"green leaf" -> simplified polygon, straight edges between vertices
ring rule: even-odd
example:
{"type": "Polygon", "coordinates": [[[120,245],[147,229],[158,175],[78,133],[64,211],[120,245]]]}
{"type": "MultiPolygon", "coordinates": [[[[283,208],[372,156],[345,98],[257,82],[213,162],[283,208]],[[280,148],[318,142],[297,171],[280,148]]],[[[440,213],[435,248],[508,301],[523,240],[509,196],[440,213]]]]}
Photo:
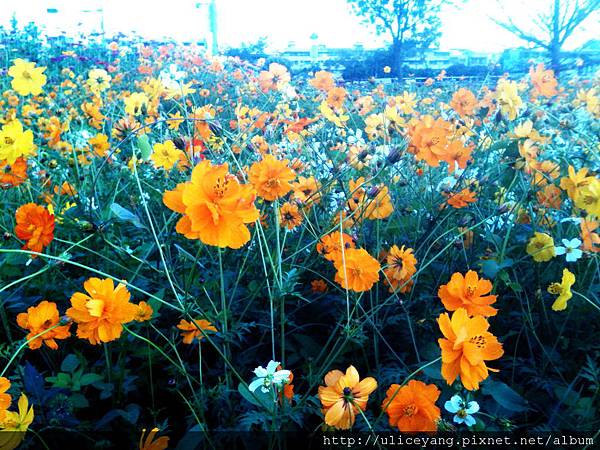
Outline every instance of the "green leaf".
{"type": "Polygon", "coordinates": [[[504,383],[488,379],[482,386],[482,393],[485,395],[490,395],[501,406],[509,411],[518,412],[522,412],[530,409],[525,399],[519,394],[504,383]]]}
{"type": "Polygon", "coordinates": [[[152,149],[149,143],[148,136],[144,134],[137,137],[137,146],[141,153],[141,157],[143,160],[147,160],[150,156],[152,153],[152,149]]]}
{"type": "Polygon", "coordinates": [[[111,211],[119,220],[132,223],[136,227],[146,229],[145,225],[140,221],[139,217],[130,211],[120,205],[116,203],[113,203],[110,208],[111,211]]]}
{"type": "Polygon", "coordinates": [[[73,354],[68,354],[62,362],[61,367],[61,371],[65,372],[72,373],[76,370],[80,363],[77,357],[73,354]]]}
{"type": "Polygon", "coordinates": [[[70,402],[74,408],[84,408],[89,407],[89,403],[88,401],[83,394],[79,393],[76,393],[70,396],[70,402]]]}
{"type": "Polygon", "coordinates": [[[272,392],[263,393],[261,389],[257,389],[254,393],[250,392],[247,387],[240,383],[238,386],[238,390],[240,393],[246,400],[255,405],[266,409],[268,411],[272,411],[275,405],[273,394],[272,392]]]}
{"type": "Polygon", "coordinates": [[[82,375],[79,381],[82,386],[86,386],[102,380],[103,378],[101,375],[93,373],[87,373],[82,375]]]}

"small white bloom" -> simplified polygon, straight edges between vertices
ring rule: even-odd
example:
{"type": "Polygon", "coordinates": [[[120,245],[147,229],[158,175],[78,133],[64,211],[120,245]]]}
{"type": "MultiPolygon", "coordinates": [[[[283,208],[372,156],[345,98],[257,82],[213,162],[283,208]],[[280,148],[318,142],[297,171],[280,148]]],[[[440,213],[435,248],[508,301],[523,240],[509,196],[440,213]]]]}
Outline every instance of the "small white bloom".
{"type": "Polygon", "coordinates": [[[578,260],[582,256],[583,252],[579,248],[583,242],[579,239],[575,238],[570,240],[562,239],[563,246],[555,246],[555,255],[565,255],[566,260],[569,262],[574,262],[578,260]]]}
{"type": "Polygon", "coordinates": [[[271,386],[281,386],[287,382],[291,373],[289,370],[276,370],[280,363],[275,361],[270,361],[267,366],[267,368],[260,366],[253,371],[258,378],[251,382],[248,388],[252,393],[260,386],[262,391],[264,393],[270,392],[271,386]]]}
{"type": "Polygon", "coordinates": [[[464,423],[465,425],[470,426],[474,425],[477,421],[471,416],[478,412],[480,408],[476,401],[465,402],[460,395],[455,395],[448,401],[446,401],[444,407],[449,412],[455,414],[453,420],[455,423],[460,424],[464,423]]]}

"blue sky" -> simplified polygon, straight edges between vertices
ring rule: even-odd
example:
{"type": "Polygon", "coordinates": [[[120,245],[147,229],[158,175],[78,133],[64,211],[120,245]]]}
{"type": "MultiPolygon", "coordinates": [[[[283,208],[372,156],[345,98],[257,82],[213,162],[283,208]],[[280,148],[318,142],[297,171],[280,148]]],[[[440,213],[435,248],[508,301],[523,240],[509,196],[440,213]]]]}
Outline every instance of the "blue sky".
{"type": "MultiPolygon", "coordinates": [[[[217,0],[219,38],[220,44],[234,46],[266,36],[272,48],[284,48],[290,40],[301,46],[308,46],[313,32],[319,36],[319,42],[331,47],[350,47],[357,42],[369,47],[381,46],[385,41],[360,23],[360,19],[352,15],[345,0],[217,0]]],[[[82,0],[0,0],[0,23],[8,23],[13,12],[22,21],[32,20],[45,25],[51,33],[61,29],[71,32],[98,29],[103,16],[106,31],[135,32],[149,38],[170,37],[183,40],[198,39],[206,31],[206,20],[201,8],[196,8],[197,0],[82,0]],[[47,14],[46,8],[57,8],[58,14],[47,14]]],[[[502,17],[509,13],[526,25],[538,9],[547,8],[551,0],[467,0],[461,9],[445,8],[441,16],[443,25],[440,45],[442,49],[463,48],[484,52],[498,52],[505,48],[523,45],[519,40],[496,25],[489,17],[502,17]]],[[[575,48],[595,36],[593,29],[594,20],[590,20],[585,28],[577,32],[565,48],[575,48]]]]}

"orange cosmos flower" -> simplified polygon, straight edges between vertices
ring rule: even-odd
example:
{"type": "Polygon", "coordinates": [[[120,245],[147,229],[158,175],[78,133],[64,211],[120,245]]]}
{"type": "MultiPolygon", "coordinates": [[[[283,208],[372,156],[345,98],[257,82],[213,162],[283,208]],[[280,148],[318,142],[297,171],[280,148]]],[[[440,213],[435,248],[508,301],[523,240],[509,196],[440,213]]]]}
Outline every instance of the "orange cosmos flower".
{"type": "Polygon", "coordinates": [[[457,193],[451,194],[447,201],[448,204],[453,207],[459,209],[468,206],[469,203],[473,203],[477,200],[474,192],[472,192],[466,188],[461,191],[457,193]]]}
{"type": "Polygon", "coordinates": [[[541,190],[536,193],[537,200],[543,207],[547,208],[560,209],[562,203],[561,196],[561,191],[558,187],[553,184],[548,184],[541,190]]]}
{"type": "Polygon", "coordinates": [[[558,86],[558,82],[554,76],[554,70],[545,70],[544,64],[540,62],[534,70],[533,66],[530,67],[529,73],[533,87],[534,93],[541,96],[551,97],[557,94],[558,92],[556,88],[558,86]]]}
{"type": "Polygon", "coordinates": [[[217,332],[218,331],[208,320],[200,319],[194,319],[192,322],[182,319],[177,326],[178,329],[182,330],[181,334],[183,338],[183,344],[191,344],[194,339],[197,339],[198,341],[202,340],[204,336],[201,330],[217,332]]]}
{"type": "Polygon", "coordinates": [[[364,249],[353,249],[351,248],[344,251],[340,258],[334,261],[334,265],[337,271],[335,277],[335,281],[343,287],[358,292],[363,292],[369,290],[379,279],[380,263],[374,258],[364,249]]]}
{"type": "Polygon", "coordinates": [[[260,162],[253,163],[249,170],[248,175],[249,180],[257,191],[257,195],[269,201],[272,201],[287,194],[292,188],[291,182],[295,179],[296,175],[294,171],[288,167],[289,161],[286,159],[282,160],[278,160],[272,155],[266,154],[260,162]]]}
{"type": "Polygon", "coordinates": [[[17,187],[27,180],[27,161],[23,158],[19,156],[12,165],[5,160],[0,161],[0,188],[9,187],[17,187]]]}
{"type": "Polygon", "coordinates": [[[333,88],[335,84],[334,82],[332,73],[325,71],[321,70],[316,72],[314,78],[309,81],[310,85],[317,89],[322,91],[327,92],[333,88]]]}
{"type": "Polygon", "coordinates": [[[130,302],[130,294],[125,285],[120,283],[115,287],[112,279],[108,278],[102,280],[98,278],[89,278],[84,284],[84,288],[87,293],[75,292],[70,299],[72,307],[67,310],[66,314],[78,324],[77,331],[77,336],[82,339],[88,339],[91,344],[95,345],[101,342],[109,342],[119,338],[123,329],[123,325],[134,320],[138,307],[130,302]]]}
{"type": "Polygon", "coordinates": [[[389,285],[389,291],[393,292],[398,289],[403,293],[408,292],[411,288],[413,284],[411,278],[416,272],[416,265],[417,261],[413,254],[413,249],[403,246],[399,248],[395,245],[390,248],[387,257],[387,267],[384,271],[386,278],[385,283],[389,285]]]}
{"type": "Polygon", "coordinates": [[[28,203],[18,208],[15,214],[16,222],[15,233],[18,238],[26,241],[22,248],[41,253],[44,247],[48,246],[53,239],[54,235],[55,219],[45,207],[32,203],[28,203]]]}
{"type": "Polygon", "coordinates": [[[298,205],[294,203],[286,202],[281,207],[279,212],[280,216],[279,219],[281,226],[285,226],[289,230],[293,229],[302,223],[303,217],[300,213],[298,205]]]}
{"type": "Polygon", "coordinates": [[[369,396],[377,387],[377,381],[371,377],[367,377],[361,381],[357,371],[352,365],[347,369],[345,374],[338,370],[334,370],[327,373],[324,379],[326,386],[320,386],[318,389],[318,397],[322,404],[326,424],[333,427],[344,430],[350,429],[355,422],[356,414],[359,414],[359,408],[365,412],[369,396]]]}
{"type": "Polygon", "coordinates": [[[146,429],[142,429],[142,434],[140,437],[139,446],[139,450],[163,450],[167,449],[169,441],[169,436],[163,436],[156,438],[156,434],[159,432],[159,428],[153,428],[146,436],[146,429]]]}
{"type": "Polygon", "coordinates": [[[466,309],[460,308],[453,313],[451,319],[446,312],[441,314],[437,320],[444,338],[438,339],[442,354],[442,375],[450,386],[460,374],[461,384],[468,390],[475,390],[479,388],[479,383],[487,378],[489,370],[498,371],[487,367],[485,361],[499,359],[504,353],[502,346],[494,335],[488,332],[489,324],[485,318],[481,316],[469,317],[466,309]]]}
{"type": "Polygon", "coordinates": [[[326,259],[332,262],[342,258],[342,245],[346,250],[355,248],[355,244],[351,236],[337,231],[322,237],[316,248],[318,253],[323,254],[326,259]]]}
{"type": "Polygon", "coordinates": [[[366,201],[366,206],[364,210],[364,217],[371,220],[388,218],[392,213],[394,208],[389,193],[387,186],[374,186],[366,193],[374,198],[366,201]]]}
{"type": "Polygon", "coordinates": [[[328,105],[336,109],[341,109],[345,100],[347,93],[345,89],[340,87],[334,87],[328,91],[327,100],[328,105]]]}
{"type": "Polygon", "coordinates": [[[382,404],[382,409],[389,415],[389,423],[391,427],[396,427],[402,432],[432,432],[437,430],[437,422],[440,418],[440,410],[435,404],[440,395],[440,390],[433,384],[427,385],[420,381],[414,380],[410,380],[407,385],[401,386],[397,384],[392,384],[386,392],[386,397],[382,404]]]}
{"type": "Polygon", "coordinates": [[[473,115],[475,107],[477,106],[477,100],[474,94],[469,89],[461,88],[454,93],[449,105],[458,113],[461,118],[468,116],[473,115]]]}
{"type": "Polygon", "coordinates": [[[292,184],[293,194],[293,198],[299,202],[303,204],[311,205],[313,203],[319,203],[321,198],[321,194],[319,191],[321,187],[320,183],[316,180],[314,176],[306,178],[307,177],[299,177],[297,182],[292,184]]]}
{"type": "Polygon", "coordinates": [[[198,239],[206,244],[222,247],[239,248],[251,239],[250,232],[245,224],[256,221],[259,215],[258,211],[254,205],[255,193],[251,185],[241,185],[235,176],[229,173],[227,164],[213,166],[210,161],[206,160],[200,163],[193,169],[191,181],[177,185],[176,190],[164,192],[163,203],[172,210],[184,215],[176,225],[176,231],[190,239],[198,239]]]}
{"type": "Polygon", "coordinates": [[[449,173],[453,173],[457,166],[462,169],[466,168],[469,161],[471,161],[471,156],[472,148],[464,146],[462,142],[458,140],[449,143],[443,156],[443,160],[448,163],[448,169],[449,173]]]}
{"type": "Polygon", "coordinates": [[[154,311],[152,307],[147,303],[141,300],[136,307],[137,308],[134,320],[138,322],[142,322],[147,321],[151,319],[154,311]]]}
{"type": "Polygon", "coordinates": [[[316,279],[311,281],[311,288],[312,292],[317,293],[322,293],[327,292],[328,288],[328,287],[325,281],[321,279],[316,279]]]}
{"type": "Polygon", "coordinates": [[[0,377],[0,422],[6,418],[6,413],[10,405],[12,400],[11,395],[5,392],[10,388],[11,384],[9,380],[4,377],[0,377]]]}
{"type": "Polygon", "coordinates": [[[54,350],[58,350],[58,345],[55,339],[65,339],[70,336],[69,325],[55,327],[60,321],[58,309],[55,303],[44,300],[34,307],[29,307],[26,313],[21,313],[17,315],[17,323],[21,328],[29,330],[29,334],[25,337],[28,341],[40,333],[45,333],[27,343],[32,350],[40,348],[42,344],[46,344],[46,346],[54,350]]]}
{"type": "Polygon", "coordinates": [[[464,277],[458,272],[453,274],[449,283],[440,287],[438,291],[438,296],[448,311],[455,311],[459,308],[465,308],[467,312],[470,316],[495,316],[498,310],[489,306],[497,301],[497,295],[487,295],[492,289],[492,284],[489,280],[483,279],[479,279],[478,275],[475,271],[469,270],[464,277]]]}
{"type": "Polygon", "coordinates": [[[258,80],[260,88],[263,92],[267,92],[270,90],[279,90],[289,82],[291,78],[289,73],[286,67],[277,63],[270,63],[268,71],[261,71],[258,80]]]}
{"type": "Polygon", "coordinates": [[[582,242],[582,250],[586,251],[595,252],[600,252],[600,236],[593,231],[599,227],[599,222],[597,221],[586,219],[582,219],[580,225],[582,242]]]}
{"type": "Polygon", "coordinates": [[[448,144],[451,126],[450,123],[439,118],[435,120],[432,116],[422,116],[421,120],[411,122],[409,129],[410,142],[408,150],[415,154],[418,160],[423,160],[432,167],[438,167],[440,160],[444,159],[447,144],[448,144]]]}

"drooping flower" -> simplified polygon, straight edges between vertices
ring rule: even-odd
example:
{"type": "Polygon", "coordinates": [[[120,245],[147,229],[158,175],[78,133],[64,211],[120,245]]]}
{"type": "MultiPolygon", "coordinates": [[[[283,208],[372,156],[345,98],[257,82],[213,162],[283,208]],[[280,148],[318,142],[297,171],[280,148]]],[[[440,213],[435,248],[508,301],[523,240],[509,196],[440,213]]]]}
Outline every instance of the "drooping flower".
{"type": "Polygon", "coordinates": [[[473,426],[477,421],[471,416],[480,410],[478,402],[472,401],[466,402],[459,394],[453,396],[450,400],[445,402],[444,406],[447,411],[454,414],[453,421],[458,424],[464,424],[467,426],[473,426]]]}
{"type": "Polygon", "coordinates": [[[255,369],[254,372],[257,378],[249,384],[248,389],[253,392],[260,387],[263,393],[268,393],[273,387],[277,387],[281,388],[284,384],[288,382],[291,374],[290,370],[281,370],[280,362],[270,361],[266,368],[260,366],[255,369]]]}
{"type": "Polygon", "coordinates": [[[201,330],[206,331],[218,332],[217,328],[210,322],[207,320],[198,318],[193,320],[193,322],[182,319],[177,326],[178,329],[182,330],[181,334],[183,338],[183,344],[191,344],[194,339],[201,341],[204,337],[204,336],[201,330]]]}
{"type": "Polygon", "coordinates": [[[289,166],[289,160],[279,160],[270,154],[266,154],[261,161],[253,163],[248,172],[248,178],[256,190],[258,195],[268,201],[272,201],[285,195],[292,189],[291,182],[296,178],[296,174],[289,166]]]}
{"type": "Polygon", "coordinates": [[[352,290],[356,292],[363,292],[369,290],[379,279],[380,263],[374,258],[364,249],[357,249],[351,248],[346,250],[341,254],[340,258],[334,261],[334,265],[337,271],[335,277],[335,281],[345,289],[352,290]]]}
{"type": "Polygon", "coordinates": [[[120,283],[115,287],[112,279],[89,278],[84,284],[84,288],[87,293],[77,292],[73,294],[70,300],[72,306],[65,312],[77,325],[77,336],[82,339],[87,339],[93,345],[118,339],[122,335],[123,325],[133,321],[136,316],[137,308],[135,304],[130,303],[130,294],[125,284],[120,283]]]}
{"type": "Polygon", "coordinates": [[[36,67],[35,63],[18,58],[13,61],[13,65],[8,69],[8,75],[12,77],[11,86],[20,96],[35,95],[40,95],[42,92],[42,87],[46,84],[47,76],[43,73],[46,69],[46,67],[36,67]]]}
{"type": "Polygon", "coordinates": [[[213,166],[209,160],[201,161],[192,171],[191,181],[177,185],[174,191],[166,191],[163,196],[163,203],[172,210],[185,215],[177,222],[176,231],[190,239],[199,239],[206,244],[222,247],[239,248],[251,239],[250,233],[246,225],[257,220],[259,213],[254,204],[255,194],[253,186],[245,184],[240,184],[235,176],[229,173],[227,164],[213,166]]]}
{"type": "Polygon", "coordinates": [[[468,390],[479,390],[479,383],[487,378],[489,374],[488,370],[497,371],[486,366],[486,361],[496,360],[504,354],[502,346],[494,335],[488,331],[489,325],[488,321],[482,316],[469,317],[465,308],[459,308],[453,313],[451,319],[447,313],[441,314],[437,320],[444,338],[438,339],[442,354],[442,375],[450,386],[460,374],[461,384],[468,390]]]}
{"type": "Polygon", "coordinates": [[[377,382],[374,378],[370,377],[360,380],[359,373],[353,366],[349,366],[345,374],[339,370],[335,370],[328,372],[325,376],[324,381],[326,386],[320,386],[318,390],[318,396],[323,408],[323,412],[326,424],[335,428],[345,430],[349,429],[354,425],[359,409],[365,412],[369,396],[377,387],[377,382]]]}
{"type": "Polygon", "coordinates": [[[552,306],[552,310],[557,311],[562,311],[566,309],[568,300],[572,297],[571,286],[575,283],[576,279],[574,274],[570,272],[567,268],[564,268],[563,271],[561,283],[555,282],[549,285],[547,289],[549,293],[554,295],[558,295],[558,297],[555,301],[552,306]]]}
{"type": "Polygon", "coordinates": [[[541,96],[548,97],[555,96],[558,92],[557,90],[558,82],[554,76],[554,71],[549,69],[545,69],[544,64],[540,62],[535,69],[531,65],[529,72],[530,77],[533,87],[534,94],[541,96]]]}
{"type": "Polygon", "coordinates": [[[389,284],[389,289],[391,293],[399,289],[401,293],[405,293],[409,291],[413,284],[411,278],[416,272],[416,267],[417,261],[413,253],[413,249],[403,246],[400,248],[394,244],[390,249],[387,256],[387,266],[384,270],[386,284],[389,284]]]}
{"type": "Polygon", "coordinates": [[[457,193],[451,194],[449,198],[447,199],[447,203],[451,206],[458,209],[468,206],[469,203],[473,203],[477,201],[476,195],[473,191],[472,193],[467,187],[461,191],[457,193]]]}
{"type": "Polygon", "coordinates": [[[0,423],[0,448],[3,450],[12,450],[18,447],[22,442],[29,427],[34,419],[34,414],[33,407],[30,407],[26,394],[21,394],[18,403],[18,412],[7,411],[4,419],[0,423]]]}
{"type": "Polygon", "coordinates": [[[459,308],[465,308],[467,312],[470,316],[493,316],[497,314],[497,310],[489,305],[496,303],[497,295],[488,295],[492,289],[492,283],[488,280],[479,277],[475,271],[469,270],[463,278],[462,274],[457,272],[453,274],[449,283],[441,286],[438,291],[438,296],[448,311],[455,311],[459,308]]]}
{"type": "Polygon", "coordinates": [[[437,430],[437,422],[440,417],[440,409],[435,404],[440,395],[440,390],[433,384],[428,385],[418,380],[410,380],[407,385],[401,386],[397,384],[392,384],[388,389],[386,393],[386,397],[382,404],[382,410],[389,416],[389,423],[391,427],[397,427],[400,432],[431,432],[437,430]]]}
{"type": "Polygon", "coordinates": [[[44,344],[48,347],[54,350],[59,349],[56,340],[69,338],[70,334],[70,324],[62,326],[57,326],[60,321],[59,312],[55,303],[44,300],[36,306],[29,307],[26,313],[21,313],[17,315],[17,322],[20,327],[30,331],[26,337],[29,346],[32,350],[40,348],[44,344]],[[42,335],[33,339],[37,335],[42,333],[42,335]]]}
{"type": "Polygon", "coordinates": [[[297,182],[292,184],[293,194],[292,198],[303,204],[310,205],[319,203],[321,197],[320,190],[321,186],[318,180],[313,176],[309,177],[299,177],[297,182]]]}
{"type": "Polygon", "coordinates": [[[37,147],[33,142],[33,134],[31,130],[23,130],[23,126],[19,120],[14,120],[3,125],[0,131],[0,161],[4,160],[10,165],[14,164],[18,158],[22,158],[26,159],[31,156],[36,154],[37,147]]]}
{"type": "Polygon", "coordinates": [[[583,254],[582,250],[579,249],[582,243],[581,239],[575,238],[570,240],[562,239],[563,246],[555,246],[555,255],[565,255],[566,261],[570,262],[574,262],[580,258],[583,254]]]}
{"type": "Polygon", "coordinates": [[[172,140],[168,140],[163,143],[156,143],[153,147],[153,152],[150,158],[154,162],[154,166],[158,168],[161,167],[169,171],[181,158],[184,155],[182,151],[176,147],[172,140]]]}
{"type": "Polygon", "coordinates": [[[47,208],[33,203],[29,203],[19,207],[16,211],[15,216],[16,222],[15,233],[18,238],[25,241],[22,249],[28,249],[34,252],[41,253],[44,247],[48,246],[54,237],[55,218],[50,213],[47,208]]]}
{"type": "Polygon", "coordinates": [[[555,250],[553,238],[545,233],[535,232],[533,237],[530,240],[526,248],[527,253],[537,262],[547,262],[555,256],[555,250]]]}
{"type": "Polygon", "coordinates": [[[142,429],[142,434],[140,437],[139,446],[139,450],[163,450],[167,449],[169,441],[169,436],[163,436],[156,438],[157,433],[160,431],[158,428],[151,429],[146,436],[146,429],[142,429]]]}
{"type": "Polygon", "coordinates": [[[498,80],[496,91],[496,98],[503,114],[506,114],[509,120],[515,120],[523,103],[523,102],[518,92],[518,86],[517,82],[508,80],[504,78],[498,80]]]}

